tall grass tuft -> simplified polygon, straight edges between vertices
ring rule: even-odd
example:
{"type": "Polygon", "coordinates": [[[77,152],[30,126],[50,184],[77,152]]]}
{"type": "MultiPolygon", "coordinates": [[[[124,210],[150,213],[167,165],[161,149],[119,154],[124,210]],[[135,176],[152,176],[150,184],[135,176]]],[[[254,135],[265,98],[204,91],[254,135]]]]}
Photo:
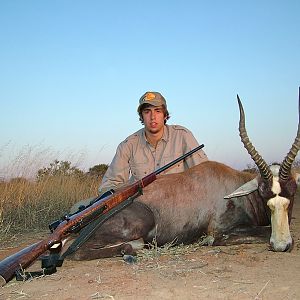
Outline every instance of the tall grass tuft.
{"type": "Polygon", "coordinates": [[[64,156],[74,161],[76,166],[84,164],[84,154],[81,150],[79,153],[73,152],[60,153],[42,145],[26,146],[16,152],[13,145],[8,144],[0,148],[0,240],[6,235],[16,234],[28,231],[37,230],[48,230],[48,225],[54,221],[61,218],[64,214],[68,213],[72,205],[77,201],[97,196],[97,189],[101,181],[101,177],[86,173],[68,163],[64,163],[64,156]],[[45,170],[45,167],[51,165],[52,161],[57,162],[53,167],[64,168],[68,168],[65,173],[60,172],[47,174],[50,176],[38,176],[40,170],[45,170]]]}
{"type": "Polygon", "coordinates": [[[52,176],[40,181],[34,181],[21,178],[17,178],[13,179],[8,182],[0,182],[0,234],[11,233],[35,229],[47,229],[49,224],[53,221],[60,218],[66,213],[68,213],[71,206],[76,202],[80,200],[92,197],[97,196],[97,189],[99,185],[99,179],[87,175],[83,176],[52,176]]]}

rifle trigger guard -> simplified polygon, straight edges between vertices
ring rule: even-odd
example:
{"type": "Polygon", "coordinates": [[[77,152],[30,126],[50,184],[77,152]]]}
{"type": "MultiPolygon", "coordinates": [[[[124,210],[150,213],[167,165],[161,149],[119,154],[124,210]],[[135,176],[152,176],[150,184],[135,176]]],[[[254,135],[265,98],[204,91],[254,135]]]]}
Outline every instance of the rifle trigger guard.
{"type": "Polygon", "coordinates": [[[142,195],[143,195],[143,189],[141,185],[139,185],[138,189],[137,196],[142,195]]]}

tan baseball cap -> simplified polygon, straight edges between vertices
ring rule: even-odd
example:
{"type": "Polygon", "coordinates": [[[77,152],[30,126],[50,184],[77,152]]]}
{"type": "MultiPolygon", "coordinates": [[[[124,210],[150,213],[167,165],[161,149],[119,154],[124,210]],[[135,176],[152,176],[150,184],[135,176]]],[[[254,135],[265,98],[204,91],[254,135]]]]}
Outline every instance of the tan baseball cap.
{"type": "Polygon", "coordinates": [[[143,95],[139,100],[138,112],[139,112],[141,105],[142,105],[146,103],[155,106],[160,106],[164,105],[167,109],[167,106],[165,98],[158,92],[152,92],[149,91],[144,94],[143,95]]]}

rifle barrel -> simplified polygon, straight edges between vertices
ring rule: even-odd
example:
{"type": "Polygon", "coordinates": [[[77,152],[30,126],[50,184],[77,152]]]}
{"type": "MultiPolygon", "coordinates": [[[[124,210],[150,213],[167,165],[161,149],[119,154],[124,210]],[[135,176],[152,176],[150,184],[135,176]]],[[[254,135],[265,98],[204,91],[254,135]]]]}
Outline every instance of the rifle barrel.
{"type": "Polygon", "coordinates": [[[204,146],[204,144],[202,144],[188,152],[174,160],[162,167],[156,170],[154,173],[157,175],[161,173],[172,166],[176,164],[187,157],[191,155],[197,151],[203,148],[204,146]]]}

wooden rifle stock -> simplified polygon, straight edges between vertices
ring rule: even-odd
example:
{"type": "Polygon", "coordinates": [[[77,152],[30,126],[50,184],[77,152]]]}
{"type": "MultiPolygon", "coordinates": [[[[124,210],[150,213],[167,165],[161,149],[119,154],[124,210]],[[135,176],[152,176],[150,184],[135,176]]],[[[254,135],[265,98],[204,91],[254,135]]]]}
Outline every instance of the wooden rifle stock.
{"type": "Polygon", "coordinates": [[[12,279],[16,273],[22,271],[28,267],[43,254],[49,250],[54,248],[56,252],[60,251],[62,245],[62,241],[72,233],[77,232],[96,219],[101,215],[106,213],[130,197],[136,194],[141,189],[152,183],[158,177],[156,176],[205,146],[202,144],[166,165],[125,188],[120,190],[113,194],[95,202],[83,210],[69,216],[65,216],[63,221],[59,224],[47,238],[27,247],[16,253],[0,261],[0,286],[4,285],[12,279]]]}

